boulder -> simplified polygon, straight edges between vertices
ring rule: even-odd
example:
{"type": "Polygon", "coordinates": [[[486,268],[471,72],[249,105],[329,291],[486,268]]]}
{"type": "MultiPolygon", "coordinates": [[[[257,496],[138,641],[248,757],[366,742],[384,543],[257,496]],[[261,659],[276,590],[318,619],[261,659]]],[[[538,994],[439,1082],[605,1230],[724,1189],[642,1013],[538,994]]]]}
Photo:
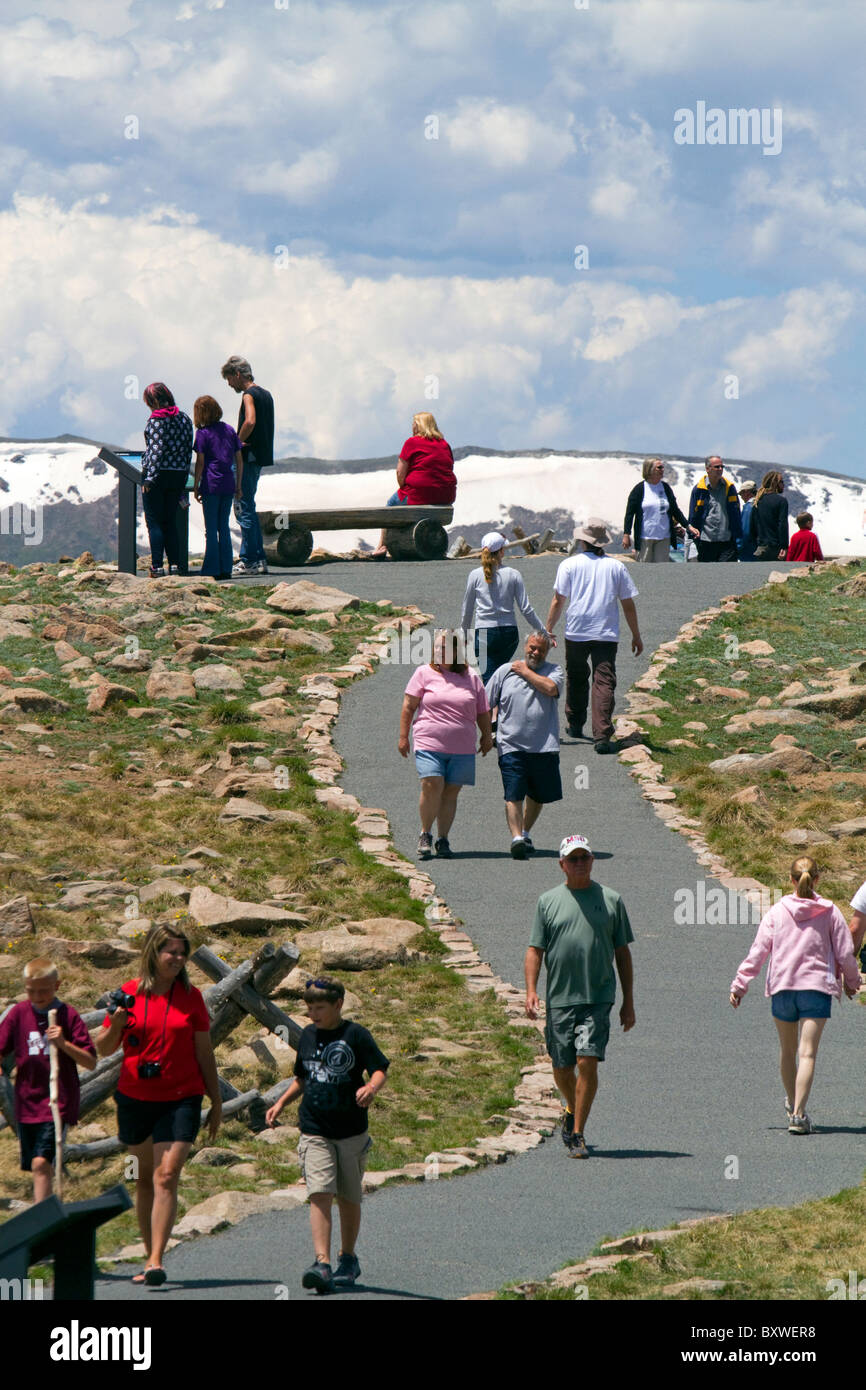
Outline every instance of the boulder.
{"type": "Polygon", "coordinates": [[[305,1193],[302,1188],[276,1190],[267,1195],[236,1191],[228,1191],[217,1193],[190,1209],[174,1227],[174,1234],[179,1237],[213,1233],[235,1224],[251,1215],[267,1211],[290,1209],[305,1202],[305,1193]]]}
{"type": "Polygon", "coordinates": [[[731,800],[737,804],[746,805],[766,805],[766,797],[760,788],[756,785],[750,785],[733,794],[731,800]]]}
{"type": "Polygon", "coordinates": [[[228,1166],[242,1161],[242,1156],[228,1149],[212,1146],[207,1146],[200,1149],[189,1161],[192,1165],[212,1167],[228,1166]]]}
{"type": "Polygon", "coordinates": [[[197,668],[193,673],[193,679],[196,690],[213,691],[221,692],[226,691],[236,692],[244,690],[244,680],[241,674],[232,666],[225,664],[214,664],[197,668]]]}
{"type": "Polygon", "coordinates": [[[709,769],[717,773],[745,772],[750,775],[779,768],[789,773],[798,774],[808,773],[820,765],[820,760],[807,750],[799,747],[777,749],[764,755],[746,754],[735,754],[709,763],[709,769]]]}
{"type": "Polygon", "coordinates": [[[816,722],[816,716],[797,709],[787,708],[783,709],[755,709],[734,715],[724,728],[726,734],[737,734],[751,731],[756,728],[777,725],[789,726],[810,724],[816,722]]]}
{"type": "Polygon", "coordinates": [[[62,939],[43,938],[41,944],[45,954],[53,958],[76,960],[84,960],[98,969],[124,969],[140,959],[140,950],[129,945],[125,940],[119,939],[66,941],[62,939]]]}
{"type": "Polygon", "coordinates": [[[93,688],[87,699],[87,711],[92,714],[100,713],[106,709],[129,700],[134,701],[138,699],[138,693],[131,688],[108,682],[103,682],[93,688]]]}
{"type": "Polygon", "coordinates": [[[746,701],[750,698],[748,692],[736,687],[729,687],[709,685],[704,689],[704,694],[716,699],[726,699],[738,701],[746,701]]]}
{"type": "Polygon", "coordinates": [[[278,789],[284,790],[283,786],[277,789],[273,770],[257,772],[240,768],[229,771],[213,789],[212,796],[218,800],[227,796],[244,795],[248,792],[278,789]]]}
{"type": "Polygon", "coordinates": [[[147,682],[146,693],[148,700],[196,700],[196,686],[190,673],[164,670],[151,672],[147,682]]]}
{"type": "Polygon", "coordinates": [[[841,686],[824,692],[817,691],[786,702],[790,710],[809,710],[830,714],[837,718],[845,720],[855,718],[866,710],[866,684],[841,686]]]}
{"type": "Polygon", "coordinates": [[[836,838],[849,836],[858,837],[866,834],[866,817],[860,817],[829,825],[827,828],[830,834],[836,838]]]}
{"type": "Polygon", "coordinates": [[[243,797],[232,797],[219,817],[220,822],[239,821],[251,821],[262,823],[309,824],[309,818],[302,813],[289,810],[272,809],[243,797]]]}
{"type": "Polygon", "coordinates": [[[67,712],[70,708],[68,703],[41,690],[29,687],[20,687],[2,691],[3,703],[12,702],[20,711],[48,714],[59,714],[67,712]]]}
{"type": "Polygon", "coordinates": [[[274,697],[254,702],[249,705],[249,711],[255,718],[270,719],[280,719],[289,714],[291,708],[285,699],[280,697],[274,697]]]}
{"type": "Polygon", "coordinates": [[[738,651],[747,653],[754,656],[769,656],[774,654],[775,648],[767,642],[761,639],[756,639],[745,642],[738,643],[738,651]]]}
{"type": "Polygon", "coordinates": [[[63,896],[54,906],[61,910],[77,910],[123,898],[134,892],[131,886],[117,881],[93,880],[67,883],[63,896]]]}
{"type": "Polygon", "coordinates": [[[267,606],[286,613],[301,614],[315,612],[327,612],[338,613],[347,608],[357,609],[360,605],[359,598],[332,587],[317,585],[309,581],[302,580],[294,583],[279,583],[266,601],[267,606]]]}
{"type": "Polygon", "coordinates": [[[308,919],[303,915],[263,904],[242,901],[218,894],[203,885],[194,888],[189,897],[188,914],[200,925],[219,930],[233,930],[245,935],[253,935],[279,929],[296,930],[308,925],[308,919]]]}
{"type": "Polygon", "coordinates": [[[25,895],[19,895],[0,907],[0,941],[7,943],[17,940],[36,931],[32,916],[28,899],[25,895]]]}
{"type": "Polygon", "coordinates": [[[172,878],[162,877],[144,885],[138,892],[139,901],[143,904],[149,903],[163,896],[169,896],[178,900],[187,901],[190,896],[190,888],[172,878]]]}
{"type": "Polygon", "coordinates": [[[409,949],[409,944],[422,929],[414,922],[391,918],[376,918],[363,921],[343,923],[338,929],[323,933],[320,947],[323,969],[362,970],[379,968],[391,962],[402,964],[415,957],[415,953],[409,949]]]}
{"type": "Polygon", "coordinates": [[[152,656],[150,652],[141,647],[135,655],[118,654],[108,664],[113,668],[130,673],[148,671],[152,664],[152,656]]]}

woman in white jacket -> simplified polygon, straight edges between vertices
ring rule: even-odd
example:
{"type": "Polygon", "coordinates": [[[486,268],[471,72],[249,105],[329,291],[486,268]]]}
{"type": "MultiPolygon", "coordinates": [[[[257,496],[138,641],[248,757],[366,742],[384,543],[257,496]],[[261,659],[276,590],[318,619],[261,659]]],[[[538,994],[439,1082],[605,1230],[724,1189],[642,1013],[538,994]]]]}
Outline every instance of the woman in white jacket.
{"type": "Polygon", "coordinates": [[[801,855],[791,866],[791,879],[796,891],[785,896],[763,917],[751,950],[740,966],[730,989],[730,1003],[736,1008],[769,955],[765,992],[772,1000],[772,1012],[778,1032],[781,1051],[781,1075],[785,1090],[789,1133],[808,1134],[812,1128],[805,1107],[810,1093],[820,1038],[831,1011],[832,999],[841,997],[840,976],[844,978],[846,996],[853,998],[860,988],[860,976],[846,919],[834,904],[813,892],[820,873],[813,858],[801,855]]]}
{"type": "Polygon", "coordinates": [[[498,667],[510,661],[518,647],[519,635],[515,619],[515,604],[520,609],[533,629],[546,635],[554,648],[556,644],[528,600],[522,575],[515,569],[503,566],[505,539],[500,533],[490,532],[482,538],[482,565],[468,574],[460,624],[465,633],[475,627],[474,649],[479,661],[479,672],[485,685],[498,667]]]}

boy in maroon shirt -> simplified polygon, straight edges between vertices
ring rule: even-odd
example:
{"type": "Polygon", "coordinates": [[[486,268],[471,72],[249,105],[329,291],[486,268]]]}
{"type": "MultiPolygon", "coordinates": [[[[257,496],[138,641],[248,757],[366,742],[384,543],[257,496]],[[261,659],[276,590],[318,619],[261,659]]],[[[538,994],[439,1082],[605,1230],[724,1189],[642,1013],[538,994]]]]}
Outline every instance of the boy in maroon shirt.
{"type": "Polygon", "coordinates": [[[22,1171],[32,1171],[34,1203],[44,1200],[52,1195],[55,1134],[49,1099],[50,1077],[50,1046],[55,1046],[60,1054],[58,1082],[60,1114],[65,1128],[78,1121],[80,1092],[77,1066],[92,1070],[96,1065],[95,1049],[83,1020],[71,1005],[60,1002],[55,995],[59,981],[56,965],[45,959],[37,959],[28,963],[23,972],[28,999],[14,1004],[0,1022],[0,1058],[13,1051],[16,1065],[15,1112],[20,1144],[22,1171]],[[57,1023],[49,1028],[48,1016],[51,1009],[57,1009],[57,1023]]]}
{"type": "Polygon", "coordinates": [[[824,559],[820,544],[816,535],[812,532],[813,516],[807,512],[802,512],[795,517],[798,529],[790,541],[786,557],[788,561],[800,561],[809,562],[820,561],[824,559]]]}

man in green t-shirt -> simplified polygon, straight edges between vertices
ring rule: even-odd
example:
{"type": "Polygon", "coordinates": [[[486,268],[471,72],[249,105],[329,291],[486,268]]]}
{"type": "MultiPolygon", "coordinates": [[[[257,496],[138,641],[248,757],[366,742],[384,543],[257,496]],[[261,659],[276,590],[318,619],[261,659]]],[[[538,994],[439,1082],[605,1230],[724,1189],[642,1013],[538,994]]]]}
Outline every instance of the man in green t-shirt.
{"type": "Polygon", "coordinates": [[[537,983],[543,962],[547,973],[545,1041],[552,1061],[555,1082],[566,1104],[561,1136],[571,1157],[589,1157],[583,1131],[598,1087],[598,1062],[604,1060],[609,1033],[609,1016],[616,997],[616,968],[624,995],[619,1017],[625,1032],[635,1026],[632,961],[629,944],[634,938],[622,899],[616,891],[591,881],[593,855],[586,837],[572,834],[562,841],[559,860],[566,882],[540,896],[525,961],[526,1014],[536,1019],[539,1009],[537,983]]]}

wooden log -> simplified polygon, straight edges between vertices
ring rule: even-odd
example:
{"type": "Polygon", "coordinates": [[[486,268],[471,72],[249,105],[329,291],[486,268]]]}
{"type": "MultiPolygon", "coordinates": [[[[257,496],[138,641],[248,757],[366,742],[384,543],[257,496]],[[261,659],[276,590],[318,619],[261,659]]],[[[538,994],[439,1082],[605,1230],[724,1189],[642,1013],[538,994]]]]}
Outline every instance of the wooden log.
{"type": "Polygon", "coordinates": [[[447,554],[448,544],[447,533],[442,525],[434,519],[428,518],[419,520],[412,530],[412,539],[416,554],[420,560],[443,560],[447,554]]]}
{"type": "MultiPolygon", "coordinates": [[[[296,1047],[303,1028],[269,999],[263,997],[259,991],[258,985],[272,985],[277,978],[281,979],[292,969],[299,959],[299,951],[290,943],[284,943],[275,952],[273,959],[266,961],[255,974],[252,984],[233,988],[231,1001],[240,1005],[243,1012],[249,1013],[273,1032],[277,1032],[291,1047],[296,1047]]],[[[224,986],[227,981],[228,966],[207,947],[200,947],[193,958],[202,970],[213,977],[218,976],[224,986]]],[[[236,1027],[238,1023],[233,1023],[228,1031],[236,1027]]]]}
{"type": "Polygon", "coordinates": [[[88,1030],[92,1031],[97,1028],[100,1028],[103,1021],[108,1014],[107,1008],[101,1008],[81,1015],[83,1021],[88,1030]]]}
{"type": "Polygon", "coordinates": [[[313,549],[313,533],[309,527],[293,521],[289,526],[274,532],[263,533],[263,544],[267,561],[276,565],[287,567],[305,564],[313,549]]]}
{"type": "Polygon", "coordinates": [[[122,1052],[118,1051],[100,1061],[81,1087],[80,1100],[80,1116],[86,1114],[104,1101],[115,1089],[119,1078],[122,1060],[122,1052]]]}
{"type": "Polygon", "coordinates": [[[390,526],[398,528],[413,528],[418,521],[429,518],[444,526],[453,522],[453,505],[416,505],[395,507],[379,506],[367,508],[344,508],[309,510],[261,511],[258,516],[263,533],[279,533],[296,525],[313,530],[367,530],[390,526]]]}
{"type": "Polygon", "coordinates": [[[471,548],[463,536],[459,536],[451,545],[447,552],[447,558],[451,559],[458,558],[463,558],[471,553],[471,548]]]}
{"type": "Polygon", "coordinates": [[[288,1089],[292,1083],[293,1078],[284,1078],[278,1082],[267,1091],[261,1097],[266,1109],[269,1109],[288,1089]]]}
{"type": "MultiPolygon", "coordinates": [[[[225,1119],[240,1113],[261,1099],[258,1089],[252,1089],[224,1103],[222,1109],[222,1118],[225,1119]]],[[[210,1114],[210,1108],[202,1112],[201,1121],[202,1128],[207,1122],[210,1114]]]]}
{"type": "Polygon", "coordinates": [[[541,553],[547,549],[553,537],[553,530],[550,527],[542,532],[537,542],[537,546],[536,553],[541,553]]]}
{"type": "Polygon", "coordinates": [[[124,1152],[127,1146],[116,1136],[87,1143],[67,1145],[64,1151],[64,1161],[68,1162],[109,1157],[124,1152]]]}

